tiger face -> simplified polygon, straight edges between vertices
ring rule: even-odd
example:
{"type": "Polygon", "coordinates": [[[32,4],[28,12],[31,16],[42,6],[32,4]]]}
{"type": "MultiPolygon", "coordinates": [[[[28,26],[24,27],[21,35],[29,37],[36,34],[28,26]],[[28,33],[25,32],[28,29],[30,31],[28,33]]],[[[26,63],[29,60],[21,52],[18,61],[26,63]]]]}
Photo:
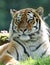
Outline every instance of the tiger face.
{"type": "Polygon", "coordinates": [[[26,41],[30,39],[32,34],[33,36],[34,34],[39,32],[41,24],[40,26],[40,21],[41,23],[40,17],[42,16],[43,12],[44,11],[42,7],[40,7],[37,9],[30,8],[22,9],[18,11],[14,9],[12,9],[14,10],[10,9],[11,16],[12,14],[13,23],[13,27],[12,28],[14,33],[18,34],[17,35],[16,37],[17,37],[21,40],[25,40],[26,41]]]}

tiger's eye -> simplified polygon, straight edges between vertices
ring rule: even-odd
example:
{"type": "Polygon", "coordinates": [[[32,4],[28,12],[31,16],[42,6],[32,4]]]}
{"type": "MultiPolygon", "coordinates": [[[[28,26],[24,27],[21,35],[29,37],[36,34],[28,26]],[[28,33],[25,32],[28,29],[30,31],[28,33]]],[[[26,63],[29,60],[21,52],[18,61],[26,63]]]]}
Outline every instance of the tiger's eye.
{"type": "Polygon", "coordinates": [[[32,23],[32,20],[27,21],[30,23],[32,23]]]}
{"type": "Polygon", "coordinates": [[[35,20],[38,22],[38,19],[35,20]]]}
{"type": "Polygon", "coordinates": [[[27,12],[30,13],[30,11],[27,12]]]}
{"type": "Polygon", "coordinates": [[[32,12],[28,12],[27,15],[27,20],[30,24],[32,22],[33,18],[33,13],[32,12]]]}
{"type": "Polygon", "coordinates": [[[36,17],[35,13],[33,16],[36,17]]]}

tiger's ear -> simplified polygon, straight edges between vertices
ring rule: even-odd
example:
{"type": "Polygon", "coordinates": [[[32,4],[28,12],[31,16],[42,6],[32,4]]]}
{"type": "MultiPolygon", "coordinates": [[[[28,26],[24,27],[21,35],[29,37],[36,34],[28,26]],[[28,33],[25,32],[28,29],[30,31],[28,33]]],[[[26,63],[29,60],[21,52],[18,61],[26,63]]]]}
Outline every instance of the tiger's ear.
{"type": "Polygon", "coordinates": [[[10,14],[11,12],[12,17],[14,17],[17,11],[17,10],[14,9],[10,9],[10,14]]]}
{"type": "Polygon", "coordinates": [[[36,9],[36,12],[41,16],[42,16],[44,11],[43,7],[40,7],[36,9]]]}

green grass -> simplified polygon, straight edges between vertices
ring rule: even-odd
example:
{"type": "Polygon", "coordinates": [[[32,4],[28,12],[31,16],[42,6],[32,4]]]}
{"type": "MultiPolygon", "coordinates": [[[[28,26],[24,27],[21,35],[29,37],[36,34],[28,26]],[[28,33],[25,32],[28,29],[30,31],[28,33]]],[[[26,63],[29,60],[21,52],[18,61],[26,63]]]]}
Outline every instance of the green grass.
{"type": "Polygon", "coordinates": [[[0,65],[4,65],[1,61],[0,64],[0,65]]]}
{"type": "Polygon", "coordinates": [[[50,57],[45,57],[47,58],[40,58],[36,60],[34,60],[31,58],[30,58],[25,61],[20,62],[20,65],[50,65],[50,57]]]}

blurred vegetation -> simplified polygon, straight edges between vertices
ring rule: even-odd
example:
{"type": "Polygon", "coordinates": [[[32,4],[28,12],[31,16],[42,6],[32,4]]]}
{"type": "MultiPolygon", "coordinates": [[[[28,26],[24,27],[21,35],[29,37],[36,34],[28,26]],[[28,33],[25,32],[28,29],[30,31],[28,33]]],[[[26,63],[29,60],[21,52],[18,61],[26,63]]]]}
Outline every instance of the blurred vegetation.
{"type": "MultiPolygon", "coordinates": [[[[37,60],[33,60],[31,57],[26,60],[24,61],[21,61],[19,65],[50,65],[50,57],[42,58],[38,58],[37,60]]],[[[4,64],[0,62],[0,65],[4,65],[4,64]]],[[[10,63],[10,65],[11,65],[11,64],[10,63]]]]}
{"type": "Polygon", "coordinates": [[[4,65],[1,61],[0,64],[0,65],[4,65]]]}
{"type": "Polygon", "coordinates": [[[45,57],[47,58],[39,58],[36,60],[31,59],[33,58],[29,58],[25,61],[20,62],[20,65],[50,65],[50,57],[45,57]]]}
{"type": "Polygon", "coordinates": [[[2,45],[10,41],[9,39],[8,41],[9,33],[8,32],[4,30],[5,31],[1,31],[0,34],[0,45],[2,45]]]}
{"type": "MultiPolygon", "coordinates": [[[[32,8],[36,8],[40,6],[44,7],[44,12],[45,10],[44,15],[45,17],[49,12],[50,14],[50,0],[20,0],[22,1],[18,0],[0,0],[0,30],[5,30],[3,29],[8,30],[9,28],[10,22],[11,20],[10,9],[15,9],[19,10],[23,8],[31,7],[32,8]]],[[[46,22],[50,25],[50,23],[48,22],[50,22],[49,19],[50,21],[50,16],[47,20],[46,18],[46,22]]]]}

